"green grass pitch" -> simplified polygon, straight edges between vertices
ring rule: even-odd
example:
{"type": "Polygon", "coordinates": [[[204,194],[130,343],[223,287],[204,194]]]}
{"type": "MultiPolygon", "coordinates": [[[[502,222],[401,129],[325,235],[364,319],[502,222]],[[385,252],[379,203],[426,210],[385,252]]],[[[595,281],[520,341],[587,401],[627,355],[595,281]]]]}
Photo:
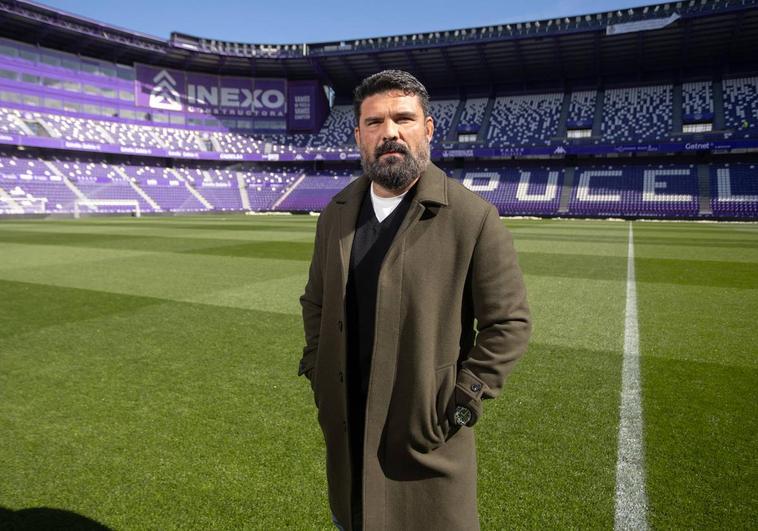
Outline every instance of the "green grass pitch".
{"type": "MultiPolygon", "coordinates": [[[[168,218],[93,218],[78,220],[5,220],[0,222],[0,526],[28,510],[42,507],[75,513],[115,529],[329,529],[323,442],[307,382],[296,375],[303,339],[298,300],[305,282],[316,219],[284,216],[200,216],[168,218]]],[[[505,220],[514,234],[533,310],[534,334],[530,349],[512,375],[501,398],[487,403],[478,427],[480,516],[483,529],[613,528],[626,283],[628,222],[505,220]]],[[[755,528],[758,511],[758,357],[758,224],[634,223],[640,338],[646,486],[649,502],[648,521],[653,528],[755,528]]]]}

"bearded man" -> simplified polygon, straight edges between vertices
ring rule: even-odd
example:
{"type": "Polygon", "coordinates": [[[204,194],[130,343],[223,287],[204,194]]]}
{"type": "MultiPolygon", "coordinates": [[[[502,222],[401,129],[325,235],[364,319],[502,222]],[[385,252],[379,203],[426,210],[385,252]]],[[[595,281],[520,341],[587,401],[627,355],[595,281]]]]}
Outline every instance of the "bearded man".
{"type": "Polygon", "coordinates": [[[426,88],[408,72],[387,70],[368,77],[354,90],[355,138],[360,150],[364,174],[336,195],[319,217],[308,281],[301,299],[306,343],[298,372],[310,380],[325,441],[329,502],[335,526],[347,530],[478,530],[474,425],[482,414],[482,400],[497,397],[516,360],[525,352],[531,328],[525,289],[510,234],[500,221],[496,208],[430,163],[430,143],[434,130],[426,88]]]}

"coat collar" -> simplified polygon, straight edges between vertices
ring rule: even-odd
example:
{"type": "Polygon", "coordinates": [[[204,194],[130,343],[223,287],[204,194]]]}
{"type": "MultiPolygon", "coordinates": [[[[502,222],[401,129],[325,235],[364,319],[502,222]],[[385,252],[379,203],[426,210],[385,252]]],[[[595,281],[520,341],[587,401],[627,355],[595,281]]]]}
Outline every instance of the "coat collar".
{"type": "MultiPolygon", "coordinates": [[[[338,206],[338,223],[340,256],[343,290],[347,284],[349,260],[355,231],[356,222],[363,198],[371,181],[363,174],[334,196],[334,201],[338,206]]],[[[433,217],[439,208],[448,204],[448,186],[447,177],[443,171],[430,162],[416,185],[416,192],[411,208],[396,234],[398,239],[406,229],[420,219],[426,210],[433,217]]]]}

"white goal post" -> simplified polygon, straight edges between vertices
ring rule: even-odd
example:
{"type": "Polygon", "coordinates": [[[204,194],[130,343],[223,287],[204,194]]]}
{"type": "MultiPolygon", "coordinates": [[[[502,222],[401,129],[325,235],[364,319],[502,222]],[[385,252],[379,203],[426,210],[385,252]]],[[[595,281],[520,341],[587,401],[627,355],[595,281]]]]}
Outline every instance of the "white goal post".
{"type": "Polygon", "coordinates": [[[97,207],[102,206],[120,206],[131,207],[135,217],[141,217],[141,209],[138,200],[115,200],[117,199],[103,200],[77,199],[74,203],[74,218],[79,220],[81,213],[81,207],[89,207],[97,211],[97,207]]]}

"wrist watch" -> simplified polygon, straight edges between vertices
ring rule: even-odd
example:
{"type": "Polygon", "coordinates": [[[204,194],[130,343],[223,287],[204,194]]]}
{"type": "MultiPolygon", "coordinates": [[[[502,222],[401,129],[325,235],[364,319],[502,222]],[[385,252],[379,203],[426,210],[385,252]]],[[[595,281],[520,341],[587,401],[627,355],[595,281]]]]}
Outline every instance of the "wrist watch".
{"type": "Polygon", "coordinates": [[[454,420],[456,425],[461,426],[467,426],[473,416],[471,410],[464,406],[457,406],[454,413],[454,420]]]}

